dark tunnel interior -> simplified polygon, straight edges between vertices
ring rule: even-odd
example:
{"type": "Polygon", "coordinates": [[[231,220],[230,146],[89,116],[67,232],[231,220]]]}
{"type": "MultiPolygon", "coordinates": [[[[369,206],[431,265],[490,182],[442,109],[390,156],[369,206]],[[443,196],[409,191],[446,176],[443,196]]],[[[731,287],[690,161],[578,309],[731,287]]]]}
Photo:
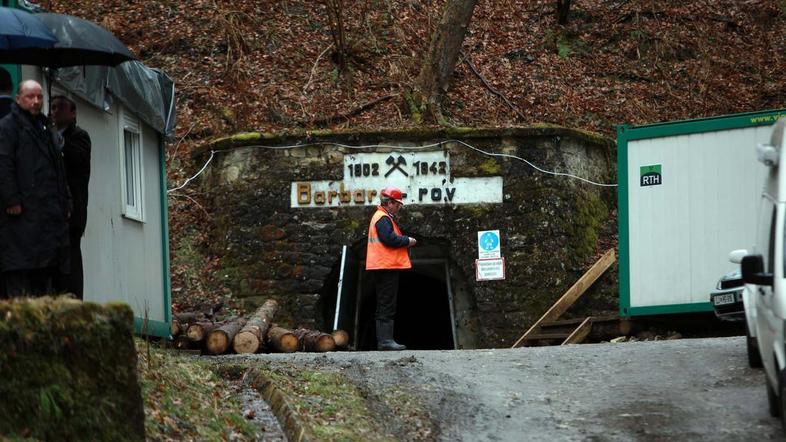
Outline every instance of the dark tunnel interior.
{"type": "MultiPolygon", "coordinates": [[[[400,272],[397,310],[395,320],[395,338],[398,343],[406,345],[408,349],[419,350],[443,350],[454,349],[453,336],[453,329],[451,325],[450,307],[444,264],[445,263],[414,264],[412,270],[400,272]]],[[[374,311],[375,307],[373,281],[363,280],[363,300],[359,320],[358,350],[376,350],[376,341],[374,311]]]]}

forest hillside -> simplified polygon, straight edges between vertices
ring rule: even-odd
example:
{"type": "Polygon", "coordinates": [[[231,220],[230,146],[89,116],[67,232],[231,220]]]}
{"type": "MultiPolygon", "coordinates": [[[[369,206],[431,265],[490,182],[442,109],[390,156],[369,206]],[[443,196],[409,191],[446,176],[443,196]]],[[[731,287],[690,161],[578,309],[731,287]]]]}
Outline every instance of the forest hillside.
{"type": "MultiPolygon", "coordinates": [[[[637,124],[782,107],[786,101],[782,74],[786,59],[786,3],[781,0],[573,0],[566,25],[558,25],[554,0],[479,0],[444,105],[449,124],[473,126],[525,125],[544,121],[613,135],[616,124],[637,124]]],[[[440,17],[445,1],[419,0],[382,0],[344,1],[340,11],[349,58],[348,67],[341,73],[336,62],[328,4],[343,2],[294,0],[177,1],[53,0],[49,8],[95,20],[119,36],[148,65],[164,69],[178,84],[178,134],[192,141],[249,129],[274,131],[330,125],[341,128],[395,128],[411,125],[403,94],[417,76],[432,33],[440,17]],[[392,96],[350,117],[329,120],[387,96],[392,96]]]]}

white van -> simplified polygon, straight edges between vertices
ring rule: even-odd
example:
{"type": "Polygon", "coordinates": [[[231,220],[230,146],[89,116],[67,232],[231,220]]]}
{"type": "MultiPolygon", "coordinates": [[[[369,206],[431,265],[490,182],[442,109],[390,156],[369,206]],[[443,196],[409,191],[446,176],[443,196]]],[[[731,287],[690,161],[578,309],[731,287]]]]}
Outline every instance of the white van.
{"type": "MultiPolygon", "coordinates": [[[[756,287],[749,284],[743,284],[741,293],[746,333],[746,344],[748,363],[751,368],[762,368],[762,361],[758,346],[756,328],[756,307],[754,303],[756,299],[752,294],[756,287]]],[[[732,251],[729,255],[729,260],[733,263],[740,264],[743,258],[748,255],[748,251],[744,249],[732,251]]],[[[736,289],[737,288],[727,289],[727,291],[736,289]]],[[[721,283],[719,280],[719,289],[721,283]]]]}
{"type": "MultiPolygon", "coordinates": [[[[748,320],[756,324],[753,333],[756,338],[761,359],[766,375],[766,383],[770,412],[774,417],[781,416],[786,430],[786,371],[786,342],[784,338],[786,314],[786,262],[784,250],[786,244],[784,240],[786,215],[786,173],[780,174],[780,165],[786,165],[786,151],[783,147],[786,118],[781,118],[774,126],[770,144],[757,146],[758,159],[769,169],[760,200],[756,241],[753,252],[741,259],[741,270],[749,301],[746,305],[746,309],[756,309],[748,314],[748,320]]],[[[738,261],[739,251],[735,251],[730,258],[738,261]]]]}

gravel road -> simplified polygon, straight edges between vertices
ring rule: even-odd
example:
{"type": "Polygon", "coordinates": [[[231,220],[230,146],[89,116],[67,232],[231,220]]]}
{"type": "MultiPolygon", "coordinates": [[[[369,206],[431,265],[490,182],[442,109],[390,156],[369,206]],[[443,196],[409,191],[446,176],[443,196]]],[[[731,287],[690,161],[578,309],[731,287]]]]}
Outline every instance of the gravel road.
{"type": "Polygon", "coordinates": [[[282,361],[322,370],[339,370],[367,391],[402,386],[424,401],[436,428],[436,438],[440,440],[493,441],[631,441],[689,440],[696,441],[737,441],[783,439],[780,421],[769,416],[762,371],[748,368],[743,337],[596,344],[553,347],[452,351],[358,352],[331,353],[322,355],[304,353],[255,355],[250,360],[282,361]]]}

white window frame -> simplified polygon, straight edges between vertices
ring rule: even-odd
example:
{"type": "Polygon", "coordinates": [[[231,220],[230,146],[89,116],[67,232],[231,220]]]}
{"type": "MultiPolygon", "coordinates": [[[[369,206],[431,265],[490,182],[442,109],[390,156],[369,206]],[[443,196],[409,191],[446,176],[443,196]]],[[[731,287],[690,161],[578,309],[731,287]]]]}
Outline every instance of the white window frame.
{"type": "Polygon", "coordinates": [[[143,158],[143,144],[142,127],[139,119],[122,109],[120,113],[119,147],[122,215],[126,218],[141,222],[145,222],[144,198],[145,194],[143,158]],[[126,132],[137,138],[137,144],[131,146],[131,156],[132,164],[127,164],[126,132]],[[128,187],[129,173],[131,173],[133,181],[131,184],[134,197],[133,201],[129,201],[129,191],[128,187]]]}

